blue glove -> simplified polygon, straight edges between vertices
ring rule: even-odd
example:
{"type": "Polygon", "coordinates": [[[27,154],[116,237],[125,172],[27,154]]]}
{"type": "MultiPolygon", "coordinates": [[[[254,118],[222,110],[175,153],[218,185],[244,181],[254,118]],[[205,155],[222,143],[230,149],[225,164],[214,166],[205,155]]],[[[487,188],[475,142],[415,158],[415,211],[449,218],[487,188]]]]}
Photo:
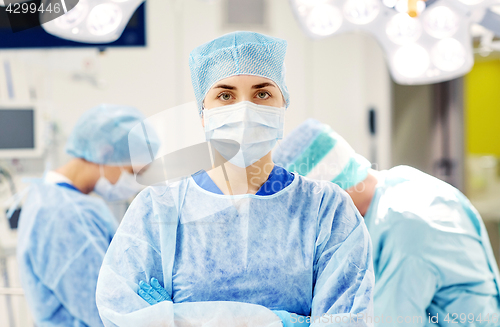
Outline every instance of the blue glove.
{"type": "Polygon", "coordinates": [[[143,281],[140,281],[139,284],[140,287],[137,293],[142,298],[151,305],[153,305],[165,301],[171,301],[171,298],[167,291],[162,287],[156,278],[151,278],[150,285],[143,281]]]}
{"type": "Polygon", "coordinates": [[[306,317],[295,314],[292,318],[291,313],[281,310],[272,310],[272,312],[276,314],[281,320],[284,327],[306,327],[310,326],[310,322],[306,322],[306,317]]]}

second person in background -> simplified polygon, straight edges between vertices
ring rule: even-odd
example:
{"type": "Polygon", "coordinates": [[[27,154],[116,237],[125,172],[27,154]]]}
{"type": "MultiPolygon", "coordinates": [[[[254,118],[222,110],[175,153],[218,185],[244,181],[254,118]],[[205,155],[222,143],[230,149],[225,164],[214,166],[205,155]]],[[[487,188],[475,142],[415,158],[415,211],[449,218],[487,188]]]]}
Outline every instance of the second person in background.
{"type": "Polygon", "coordinates": [[[107,201],[126,200],[139,192],[142,187],[135,182],[130,161],[128,142],[128,135],[133,126],[141,122],[144,117],[136,108],[114,105],[101,105],[85,112],[78,121],[68,140],[66,151],[75,158],[56,170],[47,172],[43,180],[30,186],[30,191],[22,209],[19,228],[19,244],[17,254],[22,285],[30,308],[37,326],[102,326],[95,301],[95,293],[98,274],[106,251],[118,225],[117,221],[101,198],[88,195],[93,191],[107,201]]]}
{"type": "Polygon", "coordinates": [[[500,326],[500,277],[486,229],[480,216],[468,200],[459,190],[444,182],[410,167],[402,166],[379,172],[372,169],[369,161],[354,151],[346,141],[328,126],[310,118],[291,132],[272,156],[276,162],[302,175],[321,180],[332,181],[346,190],[364,218],[374,244],[374,265],[376,280],[374,306],[377,326],[500,326]]]}

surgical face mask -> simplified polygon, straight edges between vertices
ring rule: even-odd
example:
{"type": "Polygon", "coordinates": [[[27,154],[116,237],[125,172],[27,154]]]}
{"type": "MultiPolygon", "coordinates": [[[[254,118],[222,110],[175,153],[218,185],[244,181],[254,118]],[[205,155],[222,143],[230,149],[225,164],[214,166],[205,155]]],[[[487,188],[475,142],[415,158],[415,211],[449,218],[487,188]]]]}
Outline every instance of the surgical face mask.
{"type": "Polygon", "coordinates": [[[117,182],[113,184],[107,180],[104,176],[103,166],[100,166],[100,175],[101,175],[94,188],[94,192],[101,196],[105,201],[110,202],[127,200],[128,199],[135,195],[143,189],[141,185],[136,182],[134,175],[124,170],[121,171],[121,174],[117,182]]]}
{"type": "Polygon", "coordinates": [[[273,149],[277,141],[283,137],[284,117],[285,108],[281,108],[259,105],[246,101],[231,105],[225,106],[204,111],[204,122],[207,141],[210,141],[216,150],[227,160],[231,163],[239,167],[247,167],[260,159],[273,149]],[[238,145],[233,142],[239,143],[239,151],[238,145]]]}

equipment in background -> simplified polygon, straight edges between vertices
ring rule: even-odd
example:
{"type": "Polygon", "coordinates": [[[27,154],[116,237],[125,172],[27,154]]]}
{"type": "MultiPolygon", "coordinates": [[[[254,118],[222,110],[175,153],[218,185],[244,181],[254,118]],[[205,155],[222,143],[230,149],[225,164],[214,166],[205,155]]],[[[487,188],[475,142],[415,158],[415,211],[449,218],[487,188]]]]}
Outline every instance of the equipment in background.
{"type": "MultiPolygon", "coordinates": [[[[5,295],[6,307],[8,315],[9,327],[15,327],[14,314],[11,296],[15,290],[10,287],[10,280],[8,271],[7,266],[7,262],[8,258],[15,255],[15,249],[11,248],[5,248],[1,241],[0,243],[0,274],[3,278],[3,287],[4,288],[0,287],[0,295],[5,295]]],[[[0,166],[0,185],[3,181],[7,181],[12,196],[16,195],[16,188],[11,175],[8,171],[4,169],[0,166]]],[[[21,208],[19,207],[14,211],[14,215],[9,216],[6,212],[6,217],[8,218],[10,227],[12,229],[17,229],[18,219],[20,214],[21,208]]],[[[1,125],[1,119],[0,122],[1,125]]]]}
{"type": "Polygon", "coordinates": [[[12,158],[35,157],[42,155],[42,136],[38,113],[36,109],[33,105],[28,104],[26,105],[14,105],[6,106],[0,105],[0,158],[12,158]]]}
{"type": "Polygon", "coordinates": [[[378,158],[377,137],[377,119],[376,114],[377,112],[375,108],[371,108],[368,112],[369,116],[368,118],[370,137],[370,157],[369,159],[372,164],[377,164],[378,162],[378,158]]]}
{"type": "MultiPolygon", "coordinates": [[[[22,104],[6,106],[0,105],[0,159],[23,158],[32,158],[41,157],[43,153],[41,126],[37,109],[31,104],[22,105],[22,104]]],[[[10,229],[17,229],[21,209],[18,205],[5,213],[9,220],[10,229]]],[[[5,179],[8,183],[12,197],[16,197],[17,191],[11,175],[8,171],[0,167],[0,183],[5,179]]]]}
{"type": "MultiPolygon", "coordinates": [[[[11,174],[5,169],[3,169],[0,165],[0,186],[4,180],[5,181],[9,184],[9,188],[12,196],[15,197],[17,193],[16,187],[11,174]]],[[[9,225],[11,229],[17,229],[19,220],[19,217],[21,212],[21,208],[18,204],[16,209],[16,206],[15,209],[6,211],[6,217],[7,217],[9,221],[9,225]]]]}
{"type": "Polygon", "coordinates": [[[495,12],[494,6],[500,4],[500,0],[430,0],[426,1],[406,0],[328,0],[321,1],[289,0],[296,17],[306,34],[315,39],[323,38],[348,32],[361,31],[371,34],[385,51],[390,72],[395,81],[400,84],[428,84],[451,80],[466,74],[473,66],[473,45],[470,28],[474,25],[479,25],[492,30],[497,36],[500,32],[499,23],[500,15],[495,12]]]}
{"type": "MultiPolygon", "coordinates": [[[[69,40],[88,43],[104,43],[116,41],[121,35],[136,9],[141,5],[144,0],[117,1],[103,0],[80,0],[75,7],[63,15],[53,20],[49,19],[51,14],[46,11],[40,14],[40,22],[47,22],[41,25],[48,33],[69,40]]],[[[59,0],[49,0],[45,1],[55,3],[59,0]]]]}
{"type": "MultiPolygon", "coordinates": [[[[50,32],[45,30],[40,24],[39,14],[35,16],[37,26],[25,30],[20,33],[13,33],[12,29],[9,23],[7,7],[2,7],[0,0],[0,41],[0,48],[13,49],[52,48],[80,48],[99,47],[99,49],[103,49],[111,47],[144,47],[146,44],[146,21],[145,4],[139,5],[120,34],[118,40],[107,41],[103,40],[97,42],[100,44],[95,44],[97,41],[90,43],[80,43],[82,40],[73,38],[74,34],[70,34],[68,38],[60,35],[65,30],[50,32]]],[[[29,3],[36,3],[40,4],[42,0],[33,0],[29,3]]],[[[73,15],[73,10],[71,10],[64,16],[73,15]]],[[[25,22],[29,26],[32,22],[25,22]]],[[[49,23],[55,23],[54,21],[49,23]]]]}

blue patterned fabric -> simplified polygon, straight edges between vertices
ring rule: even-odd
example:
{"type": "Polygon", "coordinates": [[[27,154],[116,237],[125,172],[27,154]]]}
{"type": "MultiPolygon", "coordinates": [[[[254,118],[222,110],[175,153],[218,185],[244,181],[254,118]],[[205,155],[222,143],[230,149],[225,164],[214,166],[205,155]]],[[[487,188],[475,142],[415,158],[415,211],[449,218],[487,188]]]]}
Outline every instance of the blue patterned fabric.
{"type": "Polygon", "coordinates": [[[340,135],[335,132],[327,125],[313,119],[308,119],[291,132],[279,145],[273,153],[273,161],[288,170],[313,179],[331,181],[346,190],[355,185],[363,181],[367,176],[371,163],[365,158],[355,152],[352,148],[340,135]]]}
{"type": "MultiPolygon", "coordinates": [[[[350,315],[372,315],[372,290],[374,286],[370,239],[362,218],[347,194],[333,183],[312,181],[296,175],[292,183],[280,191],[270,196],[259,196],[248,194],[231,196],[215,194],[202,189],[191,178],[165,186],[149,187],[138,195],[129,208],[107,252],[99,277],[97,289],[97,304],[105,326],[150,326],[169,325],[175,319],[192,326],[232,326],[251,325],[247,319],[262,319],[255,326],[278,326],[282,322],[271,310],[289,311],[291,320],[298,315],[319,317],[326,313],[331,321],[344,319],[350,315]],[[148,281],[156,277],[172,299],[151,305],[137,294],[140,281],[148,281]]],[[[359,320],[358,324],[335,324],[335,326],[372,326],[359,320]]],[[[325,326],[313,322],[310,326],[325,326]]]]}
{"type": "Polygon", "coordinates": [[[44,183],[30,185],[30,191],[22,209],[19,226],[17,256],[21,281],[30,310],[37,326],[90,326],[94,327],[103,326],[95,302],[95,292],[98,275],[104,256],[118,225],[115,219],[102,199],[84,194],[65,185],[59,185],[44,183]]]}
{"type": "Polygon", "coordinates": [[[253,32],[232,32],[200,46],[191,52],[189,60],[192,82],[198,107],[201,113],[204,99],[210,88],[217,82],[228,77],[238,75],[253,75],[267,78],[275,82],[280,89],[288,108],[290,98],[285,82],[285,71],[284,62],[287,45],[285,40],[280,39],[253,32]]]}
{"type": "MultiPolygon", "coordinates": [[[[66,152],[71,155],[78,158],[82,158],[90,162],[107,165],[131,165],[129,146],[129,133],[133,127],[141,122],[145,117],[138,109],[131,107],[116,105],[103,104],[87,111],[81,116],[74,128],[68,140],[66,147],[66,152]]],[[[153,152],[156,152],[159,145],[159,141],[153,139],[152,144],[153,152]]]]}

